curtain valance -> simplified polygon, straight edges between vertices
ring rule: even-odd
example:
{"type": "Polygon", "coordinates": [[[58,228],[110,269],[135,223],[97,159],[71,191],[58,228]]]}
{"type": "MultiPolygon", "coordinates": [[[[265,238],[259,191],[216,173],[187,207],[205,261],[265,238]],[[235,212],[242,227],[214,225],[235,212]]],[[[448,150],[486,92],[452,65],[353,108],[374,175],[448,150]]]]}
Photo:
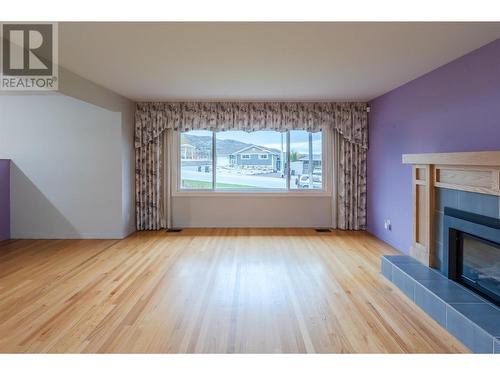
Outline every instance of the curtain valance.
{"type": "Polygon", "coordinates": [[[139,148],[155,140],[167,129],[184,131],[197,130],[212,130],[216,131],[239,130],[243,131],[270,130],[280,131],[295,130],[305,130],[315,132],[330,128],[338,131],[346,141],[367,148],[368,136],[366,103],[297,102],[148,102],[137,104],[135,118],[135,147],[139,148]]]}

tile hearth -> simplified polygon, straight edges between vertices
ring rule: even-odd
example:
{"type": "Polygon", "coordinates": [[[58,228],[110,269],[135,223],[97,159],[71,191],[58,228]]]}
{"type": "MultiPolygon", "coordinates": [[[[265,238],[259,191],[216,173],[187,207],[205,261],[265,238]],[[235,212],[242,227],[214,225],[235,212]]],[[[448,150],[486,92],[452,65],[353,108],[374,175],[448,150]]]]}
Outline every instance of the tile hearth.
{"type": "Polygon", "coordinates": [[[500,309],[467,289],[461,285],[447,278],[436,270],[428,268],[409,256],[383,256],[381,264],[382,274],[392,282],[407,296],[442,326],[461,341],[474,353],[500,353],[500,309]]]}

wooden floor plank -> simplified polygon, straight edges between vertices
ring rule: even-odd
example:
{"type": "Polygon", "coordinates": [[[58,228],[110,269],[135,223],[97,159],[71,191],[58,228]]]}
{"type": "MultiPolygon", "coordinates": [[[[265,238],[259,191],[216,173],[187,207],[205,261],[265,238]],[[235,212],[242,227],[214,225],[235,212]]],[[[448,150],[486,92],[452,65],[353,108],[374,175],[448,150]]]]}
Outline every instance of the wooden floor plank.
{"type": "Polygon", "coordinates": [[[179,233],[153,232],[138,232],[123,240],[15,240],[0,242],[0,352],[107,353],[460,353],[468,350],[416,306],[380,274],[380,257],[384,254],[398,254],[395,250],[365,232],[344,232],[318,233],[311,229],[242,229],[186,229],[179,233]]]}

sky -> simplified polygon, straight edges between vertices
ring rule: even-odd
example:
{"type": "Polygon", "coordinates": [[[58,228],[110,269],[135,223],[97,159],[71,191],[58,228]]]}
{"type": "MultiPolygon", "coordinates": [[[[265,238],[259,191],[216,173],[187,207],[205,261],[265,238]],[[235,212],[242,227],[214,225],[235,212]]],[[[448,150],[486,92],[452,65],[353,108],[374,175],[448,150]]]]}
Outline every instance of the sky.
{"type": "MultiPolygon", "coordinates": [[[[261,131],[249,132],[249,133],[241,131],[229,131],[225,132],[217,132],[217,139],[230,139],[276,149],[281,149],[281,133],[274,131],[261,131]]],[[[308,131],[291,131],[290,134],[291,150],[301,153],[308,153],[308,131]]],[[[313,153],[321,153],[322,136],[321,131],[317,133],[313,133],[313,153]]],[[[198,135],[210,135],[210,131],[193,131],[189,134],[198,135]]],[[[284,148],[286,151],[286,134],[283,133],[284,148]]]]}

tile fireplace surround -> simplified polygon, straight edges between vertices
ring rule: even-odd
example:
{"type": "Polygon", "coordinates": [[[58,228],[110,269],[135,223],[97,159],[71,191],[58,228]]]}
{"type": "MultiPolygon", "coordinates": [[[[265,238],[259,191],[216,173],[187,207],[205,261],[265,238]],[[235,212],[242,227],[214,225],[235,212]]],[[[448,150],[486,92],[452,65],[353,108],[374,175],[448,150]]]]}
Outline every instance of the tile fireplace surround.
{"type": "MultiPolygon", "coordinates": [[[[410,250],[410,256],[386,256],[381,259],[382,274],[391,281],[409,298],[452,334],[464,343],[473,353],[500,353],[500,308],[455,281],[448,279],[448,266],[445,262],[448,249],[444,249],[443,230],[443,208],[448,207],[490,217],[496,219],[500,219],[500,151],[435,154],[411,154],[403,155],[403,164],[411,164],[413,172],[413,244],[410,250]]],[[[500,243],[500,239],[494,241],[500,243]]]]}

